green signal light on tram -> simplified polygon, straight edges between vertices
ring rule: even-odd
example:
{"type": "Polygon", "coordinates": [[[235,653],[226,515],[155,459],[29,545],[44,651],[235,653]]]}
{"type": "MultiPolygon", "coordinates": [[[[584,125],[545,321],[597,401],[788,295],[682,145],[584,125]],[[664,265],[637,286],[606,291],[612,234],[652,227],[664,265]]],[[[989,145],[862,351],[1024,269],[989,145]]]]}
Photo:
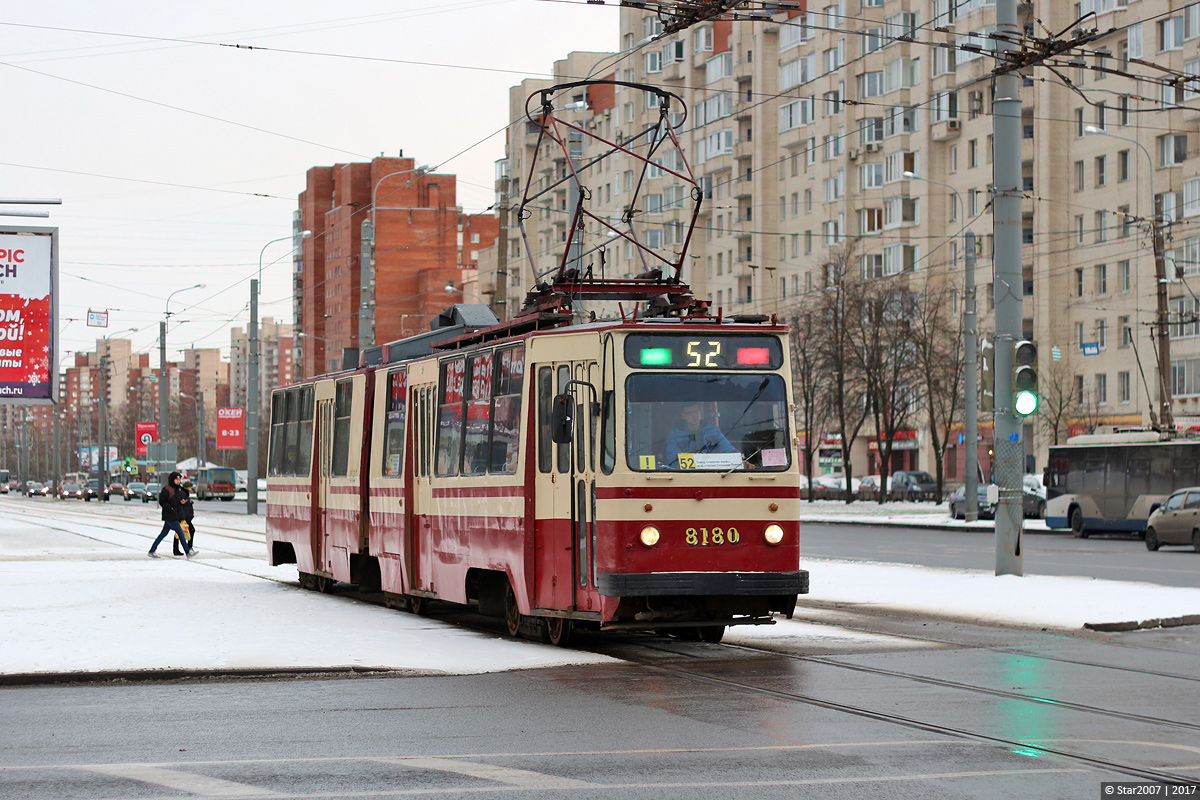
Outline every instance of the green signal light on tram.
{"type": "Polygon", "coordinates": [[[640,353],[640,363],[644,366],[662,366],[672,364],[672,356],[670,348],[643,348],[640,353]]]}

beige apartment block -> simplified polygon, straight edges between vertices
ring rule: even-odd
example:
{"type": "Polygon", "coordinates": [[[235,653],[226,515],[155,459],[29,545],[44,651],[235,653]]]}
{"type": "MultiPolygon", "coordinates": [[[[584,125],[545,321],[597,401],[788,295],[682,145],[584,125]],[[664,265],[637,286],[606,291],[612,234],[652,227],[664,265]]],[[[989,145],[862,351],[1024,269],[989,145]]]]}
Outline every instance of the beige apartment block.
{"type": "MultiPolygon", "coordinates": [[[[1177,0],[1037,0],[1017,6],[1027,37],[1073,36],[1076,24],[1103,32],[1084,47],[1022,72],[1023,285],[994,287],[992,253],[994,3],[983,0],[845,0],[757,20],[714,20],[665,36],[654,13],[623,8],[615,54],[577,53],[555,64],[556,83],[585,76],[656,85],[682,96],[688,113],[672,119],[704,197],[683,280],[724,313],[792,314],[831,280],[831,265],[847,260],[859,279],[899,282],[915,292],[953,288],[955,315],[962,315],[964,231],[976,234],[976,284],[981,336],[991,339],[997,291],[1023,296],[1024,334],[1037,342],[1043,408],[1025,427],[1033,469],[1042,470],[1052,441],[1098,425],[1150,425],[1160,397],[1155,340],[1158,292],[1152,236],[1157,208],[1163,221],[1169,310],[1172,408],[1178,428],[1200,427],[1200,265],[1200,84],[1165,85],[1164,76],[1200,76],[1200,7],[1177,0]],[[1062,413],[1046,413],[1053,396],[1062,413]]],[[[608,95],[564,97],[561,114],[614,142],[627,142],[659,118],[651,94],[619,85],[608,95]]],[[[525,97],[548,83],[528,81],[513,89],[506,159],[497,164],[498,199],[514,210],[526,185],[537,127],[524,119],[525,97]]],[[[690,201],[676,178],[650,172],[638,214],[657,228],[652,245],[678,252],[690,217],[690,201]]],[[[588,183],[590,210],[619,221],[638,176],[635,159],[618,156],[588,183]]],[[[535,260],[543,264],[565,244],[569,184],[537,205],[526,223],[535,260]]],[[[508,250],[510,315],[532,283],[514,213],[501,237],[508,250]]],[[[934,469],[926,421],[914,423],[914,445],[893,468],[934,469]]],[[[645,268],[632,247],[618,243],[604,254],[610,276],[633,277],[645,268]]],[[[946,453],[946,477],[951,484],[962,480],[963,447],[956,444],[946,453]]],[[[867,431],[857,444],[851,467],[857,475],[872,470],[867,431]]],[[[987,472],[991,416],[980,414],[980,460],[987,472]]],[[[494,282],[495,252],[481,259],[480,287],[487,293],[494,282]]],[[[580,158],[595,156],[604,145],[580,140],[580,158]]]]}

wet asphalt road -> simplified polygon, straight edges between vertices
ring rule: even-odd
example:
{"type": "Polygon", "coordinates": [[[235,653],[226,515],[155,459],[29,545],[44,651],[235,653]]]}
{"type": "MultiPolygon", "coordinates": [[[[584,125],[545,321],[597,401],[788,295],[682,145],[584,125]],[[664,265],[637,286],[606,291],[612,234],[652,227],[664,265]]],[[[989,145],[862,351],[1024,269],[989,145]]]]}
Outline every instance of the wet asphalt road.
{"type": "Polygon", "coordinates": [[[829,612],[800,637],[769,640],[770,651],[731,633],[723,646],[646,636],[584,637],[578,646],[625,659],[617,664],[461,677],[381,677],[29,687],[0,689],[0,798],[257,797],[704,798],[1101,797],[1101,782],[1163,777],[1200,780],[1200,631],[1188,628],[1114,635],[1062,635],[829,612]]]}

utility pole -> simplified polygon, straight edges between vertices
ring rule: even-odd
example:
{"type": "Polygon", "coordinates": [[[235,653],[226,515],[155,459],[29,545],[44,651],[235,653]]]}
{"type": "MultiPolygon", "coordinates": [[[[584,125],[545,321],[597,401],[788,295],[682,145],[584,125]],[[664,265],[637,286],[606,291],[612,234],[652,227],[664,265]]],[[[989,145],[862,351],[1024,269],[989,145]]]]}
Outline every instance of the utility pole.
{"type": "MultiPolygon", "coordinates": [[[[1014,345],[1021,338],[1023,314],[1022,247],[1022,104],[1020,96],[1020,79],[1014,69],[1001,69],[996,76],[993,106],[994,138],[994,218],[995,372],[994,446],[993,479],[999,490],[999,502],[995,515],[995,574],[1023,575],[1022,536],[1023,529],[1022,482],[1024,462],[1023,420],[1016,414],[1013,401],[1013,367],[1014,345]]],[[[1017,17],[1017,0],[996,0],[996,47],[999,66],[1007,63],[1006,52],[1017,50],[1022,34],[1017,17]]]]}
{"type": "Polygon", "coordinates": [[[361,229],[360,300],[358,320],[358,344],[360,354],[367,348],[374,344],[374,262],[375,240],[374,227],[370,218],[365,218],[361,224],[361,229]]]}
{"type": "Polygon", "coordinates": [[[1163,218],[1158,198],[1151,197],[1153,216],[1151,222],[1156,281],[1156,294],[1157,298],[1156,321],[1157,350],[1159,386],[1159,404],[1158,421],[1161,430],[1172,432],[1176,429],[1173,421],[1169,324],[1169,303],[1164,246],[1163,218]]]}
{"type": "Polygon", "coordinates": [[[203,394],[197,391],[195,396],[196,416],[197,448],[197,469],[202,469],[206,467],[204,417],[203,394]]]}
{"type": "Polygon", "coordinates": [[[259,343],[258,320],[258,302],[259,280],[251,279],[250,308],[248,375],[248,388],[246,400],[247,432],[246,450],[247,488],[247,513],[252,516],[257,514],[258,502],[257,482],[258,472],[258,446],[259,388],[259,343]]]}
{"type": "Polygon", "coordinates": [[[108,499],[107,488],[109,484],[107,449],[108,428],[107,423],[107,375],[108,353],[108,341],[105,339],[105,350],[100,359],[100,409],[99,424],[100,454],[99,458],[100,474],[100,500],[104,501],[108,499]]]}
{"type": "MultiPolygon", "coordinates": [[[[964,415],[965,461],[966,479],[964,493],[966,506],[964,516],[966,521],[971,522],[978,519],[978,395],[978,369],[977,340],[978,334],[975,277],[976,256],[975,249],[975,235],[970,230],[964,234],[963,241],[965,270],[964,311],[963,323],[965,372],[964,377],[964,415]]],[[[961,211],[965,216],[966,211],[964,207],[961,211]]]]}
{"type": "Polygon", "coordinates": [[[507,173],[508,166],[506,164],[504,176],[497,180],[498,185],[499,203],[498,208],[497,265],[492,306],[498,320],[503,321],[507,320],[508,258],[508,217],[509,209],[508,196],[511,180],[507,173]]]}

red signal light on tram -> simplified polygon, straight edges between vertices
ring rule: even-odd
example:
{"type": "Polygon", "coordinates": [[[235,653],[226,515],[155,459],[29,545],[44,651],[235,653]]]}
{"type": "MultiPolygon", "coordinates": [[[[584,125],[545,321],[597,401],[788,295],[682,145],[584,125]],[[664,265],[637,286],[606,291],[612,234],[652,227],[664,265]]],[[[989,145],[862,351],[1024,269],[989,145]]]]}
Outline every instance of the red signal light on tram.
{"type": "Polygon", "coordinates": [[[737,349],[737,363],[740,365],[766,365],[770,363],[770,356],[769,349],[764,347],[742,347],[737,349]]]}

